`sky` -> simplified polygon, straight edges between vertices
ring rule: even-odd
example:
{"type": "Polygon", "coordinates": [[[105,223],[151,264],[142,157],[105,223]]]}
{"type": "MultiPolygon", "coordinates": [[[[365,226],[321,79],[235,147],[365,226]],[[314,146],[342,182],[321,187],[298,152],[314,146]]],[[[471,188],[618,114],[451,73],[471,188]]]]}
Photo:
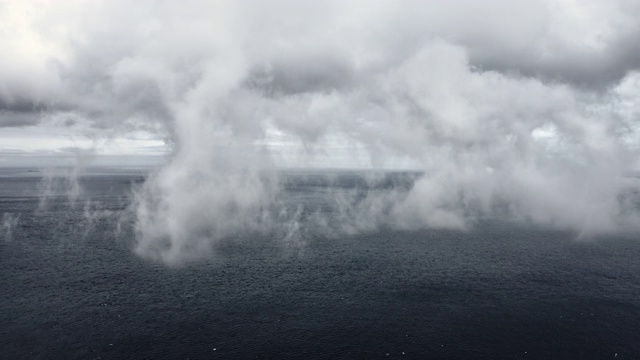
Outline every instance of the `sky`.
{"type": "Polygon", "coordinates": [[[211,233],[206,224],[216,217],[218,237],[247,224],[257,209],[272,201],[275,190],[261,175],[266,169],[309,168],[416,170],[424,173],[406,198],[391,200],[398,225],[465,228],[469,206],[489,214],[498,204],[509,203],[509,211],[540,223],[565,226],[583,231],[611,229],[634,221],[626,216],[629,205],[619,204],[620,195],[636,185],[629,176],[640,171],[640,0],[579,0],[285,1],[92,1],[4,1],[0,4],[0,166],[65,164],[81,154],[104,164],[124,163],[159,167],[138,199],[137,223],[142,245],[148,240],[152,249],[158,238],[183,239],[195,233],[211,233]],[[230,203],[239,209],[241,222],[221,215],[230,203]],[[189,204],[176,199],[196,197],[203,199],[189,204]],[[161,223],[165,218],[176,218],[175,223],[161,223]]]}
{"type": "Polygon", "coordinates": [[[67,157],[77,148],[91,151],[97,155],[162,157],[174,152],[176,125],[185,106],[196,107],[201,116],[221,119],[219,125],[268,149],[280,167],[325,166],[367,168],[417,167],[413,158],[423,157],[424,143],[445,142],[499,142],[519,131],[547,135],[531,138],[542,143],[566,142],[561,137],[575,137],[578,142],[603,140],[587,138],[585,126],[569,123],[583,121],[594,127],[605,127],[603,136],[614,134],[627,146],[637,147],[638,82],[640,61],[639,1],[603,1],[273,1],[138,1],[0,1],[0,164],[15,165],[28,156],[67,157]]]}

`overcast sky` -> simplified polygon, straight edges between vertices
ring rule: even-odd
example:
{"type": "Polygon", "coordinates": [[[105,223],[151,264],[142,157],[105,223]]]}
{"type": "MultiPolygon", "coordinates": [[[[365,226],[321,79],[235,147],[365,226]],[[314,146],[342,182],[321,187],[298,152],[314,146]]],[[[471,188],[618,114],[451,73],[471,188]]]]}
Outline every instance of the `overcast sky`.
{"type": "Polygon", "coordinates": [[[265,148],[280,166],[388,167],[419,167],[444,148],[498,148],[512,141],[542,143],[550,153],[581,157],[579,146],[638,148],[638,100],[640,56],[640,2],[635,0],[599,1],[474,1],[0,1],[0,164],[16,164],[29,155],[66,156],[76,148],[91,149],[97,154],[119,156],[162,156],[175,151],[182,120],[193,115],[210,121],[217,136],[265,148]]]}

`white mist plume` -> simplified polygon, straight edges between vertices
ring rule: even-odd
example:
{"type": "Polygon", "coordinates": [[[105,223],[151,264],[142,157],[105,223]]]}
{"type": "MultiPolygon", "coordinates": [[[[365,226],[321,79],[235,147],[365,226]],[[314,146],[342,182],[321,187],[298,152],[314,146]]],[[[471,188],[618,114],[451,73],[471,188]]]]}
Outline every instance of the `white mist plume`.
{"type": "Polygon", "coordinates": [[[75,159],[73,167],[49,167],[41,169],[42,176],[38,185],[39,205],[39,210],[45,209],[48,205],[50,199],[58,197],[65,197],[71,206],[75,207],[83,192],[83,190],[79,180],[93,156],[90,151],[75,149],[75,159]]]}
{"type": "Polygon", "coordinates": [[[408,228],[425,227],[467,228],[482,217],[507,216],[589,234],[635,228],[638,220],[634,191],[639,185],[626,175],[638,167],[640,68],[640,25],[634,15],[640,10],[639,0],[578,2],[567,1],[360,1],[120,2],[68,2],[42,5],[2,3],[0,23],[14,25],[16,36],[5,42],[8,53],[29,58],[29,62],[17,62],[9,55],[0,62],[0,74],[7,78],[0,89],[0,106],[13,118],[6,124],[35,124],[41,116],[71,116],[112,132],[143,128],[162,131],[174,153],[165,166],[150,176],[136,195],[134,206],[138,254],[172,263],[205,256],[219,239],[250,232],[274,232],[289,240],[314,231],[355,232],[385,226],[408,228]],[[287,150],[300,158],[314,158],[331,139],[340,139],[345,148],[368,152],[371,164],[409,163],[422,174],[409,189],[334,195],[331,218],[319,211],[309,214],[283,203],[277,161],[287,150]]]}
{"type": "Polygon", "coordinates": [[[4,240],[8,242],[12,241],[15,229],[19,222],[19,217],[11,213],[5,212],[2,217],[1,227],[2,233],[4,240]]]}
{"type": "Polygon", "coordinates": [[[46,208],[52,198],[59,197],[66,197],[69,203],[74,207],[82,192],[82,188],[79,182],[79,174],[75,168],[45,168],[41,170],[42,176],[39,186],[39,209],[42,210],[46,208]]]}
{"type": "MultiPolygon", "coordinates": [[[[42,176],[37,186],[39,200],[35,215],[40,216],[54,211],[59,221],[56,225],[56,230],[50,231],[52,235],[76,232],[84,239],[93,231],[96,225],[104,221],[120,226],[121,217],[129,215],[126,211],[105,208],[100,200],[92,199],[87,193],[82,184],[83,177],[87,176],[86,171],[94,159],[94,155],[91,150],[81,149],[69,149],[75,155],[72,167],[48,167],[40,170],[42,176]],[[64,218],[69,215],[73,220],[64,218]]],[[[68,235],[58,239],[62,243],[67,241],[68,235]]],[[[16,228],[14,223],[11,229],[16,228]]],[[[116,229],[116,236],[118,232],[120,229],[116,229]]]]}

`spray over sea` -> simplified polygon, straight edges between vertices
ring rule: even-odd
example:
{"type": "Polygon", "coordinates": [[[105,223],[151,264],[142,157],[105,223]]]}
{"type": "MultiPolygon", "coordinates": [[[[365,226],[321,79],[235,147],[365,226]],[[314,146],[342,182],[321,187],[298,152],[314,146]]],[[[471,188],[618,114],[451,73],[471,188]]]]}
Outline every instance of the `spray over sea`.
{"type": "Polygon", "coordinates": [[[0,359],[341,358],[490,359],[640,359],[640,103],[640,0],[482,0],[306,0],[127,1],[121,0],[0,1],[0,359]]]}

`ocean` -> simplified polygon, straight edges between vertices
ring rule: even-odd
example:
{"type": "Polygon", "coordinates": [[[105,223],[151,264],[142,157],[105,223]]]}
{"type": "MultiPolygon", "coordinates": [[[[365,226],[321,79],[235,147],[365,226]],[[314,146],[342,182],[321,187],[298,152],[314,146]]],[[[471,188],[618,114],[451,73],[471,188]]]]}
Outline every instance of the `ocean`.
{"type": "MultiPolygon", "coordinates": [[[[0,248],[0,359],[640,359],[640,239],[637,234],[604,235],[582,240],[573,232],[493,219],[479,222],[469,231],[427,229],[415,230],[380,229],[336,236],[312,235],[296,246],[287,245],[274,237],[248,233],[218,242],[210,258],[176,267],[138,257],[132,250],[135,240],[131,226],[118,226],[131,200],[131,189],[145,181],[141,174],[96,173],[80,178],[77,199],[53,192],[42,198],[43,181],[33,174],[5,172],[0,179],[0,214],[2,221],[0,248]]],[[[316,190],[336,184],[291,176],[287,188],[296,201],[317,202],[324,192],[316,190]]]]}

